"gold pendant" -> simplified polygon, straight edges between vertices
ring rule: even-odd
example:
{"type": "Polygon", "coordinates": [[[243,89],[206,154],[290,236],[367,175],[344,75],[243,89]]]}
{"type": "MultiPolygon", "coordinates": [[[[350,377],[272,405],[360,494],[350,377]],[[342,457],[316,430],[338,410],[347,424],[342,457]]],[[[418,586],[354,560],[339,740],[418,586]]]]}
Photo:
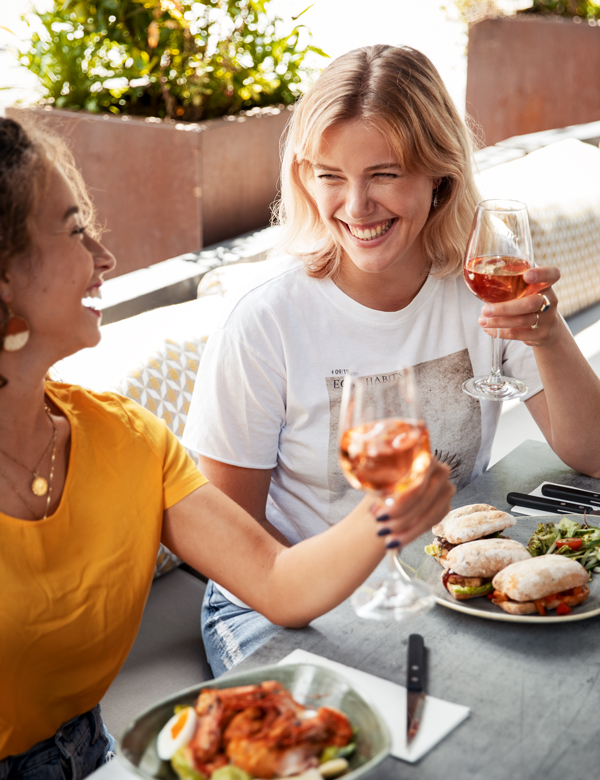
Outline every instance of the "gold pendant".
{"type": "Polygon", "coordinates": [[[46,479],[41,476],[36,474],[31,484],[31,489],[34,495],[41,497],[45,495],[48,490],[48,484],[46,479]]]}

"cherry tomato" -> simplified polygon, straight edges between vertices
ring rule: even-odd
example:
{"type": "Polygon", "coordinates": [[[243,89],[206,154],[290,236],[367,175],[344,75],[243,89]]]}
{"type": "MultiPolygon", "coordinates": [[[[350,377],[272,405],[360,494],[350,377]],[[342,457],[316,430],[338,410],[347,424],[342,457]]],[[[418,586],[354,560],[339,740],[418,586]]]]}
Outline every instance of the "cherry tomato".
{"type": "Polygon", "coordinates": [[[563,602],[562,602],[557,606],[556,611],[557,615],[566,615],[570,613],[571,613],[572,609],[568,605],[563,602]]]}
{"type": "Polygon", "coordinates": [[[571,550],[576,551],[582,547],[583,543],[583,538],[568,537],[566,538],[556,540],[556,547],[559,548],[566,546],[568,546],[571,550]]]}

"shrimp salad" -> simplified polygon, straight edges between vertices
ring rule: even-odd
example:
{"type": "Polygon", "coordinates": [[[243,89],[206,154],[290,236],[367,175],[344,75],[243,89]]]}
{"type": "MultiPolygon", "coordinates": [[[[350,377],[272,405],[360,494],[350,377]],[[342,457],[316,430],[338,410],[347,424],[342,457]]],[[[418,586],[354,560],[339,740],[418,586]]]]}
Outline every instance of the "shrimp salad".
{"type": "Polygon", "coordinates": [[[347,759],[355,749],[353,729],[347,717],[336,709],[324,706],[316,710],[307,708],[297,702],[278,681],[266,681],[259,684],[220,689],[205,688],[200,693],[193,707],[177,707],[174,715],[163,728],[157,737],[157,754],[163,760],[170,760],[174,770],[181,780],[270,780],[274,778],[301,778],[307,780],[336,777],[347,771],[349,767],[347,759]]]}

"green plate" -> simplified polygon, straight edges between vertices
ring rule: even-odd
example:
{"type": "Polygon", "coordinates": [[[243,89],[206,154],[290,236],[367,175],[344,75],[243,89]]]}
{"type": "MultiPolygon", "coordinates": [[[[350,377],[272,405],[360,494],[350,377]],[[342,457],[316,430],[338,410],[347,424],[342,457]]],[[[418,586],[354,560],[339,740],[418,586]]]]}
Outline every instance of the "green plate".
{"type": "Polygon", "coordinates": [[[225,688],[258,683],[268,680],[280,681],[298,702],[310,708],[325,706],[337,708],[346,715],[357,732],[357,749],[350,760],[350,772],[343,776],[347,780],[354,780],[363,776],[370,771],[389,754],[391,742],[386,724],[378,713],[354,688],[351,683],[335,672],[320,666],[309,664],[292,664],[288,665],[262,667],[210,681],[176,693],[142,712],[125,727],[119,738],[118,757],[128,769],[149,780],[178,780],[169,763],[159,760],[156,751],[156,736],[172,715],[176,705],[192,705],[202,688],[225,688]]]}

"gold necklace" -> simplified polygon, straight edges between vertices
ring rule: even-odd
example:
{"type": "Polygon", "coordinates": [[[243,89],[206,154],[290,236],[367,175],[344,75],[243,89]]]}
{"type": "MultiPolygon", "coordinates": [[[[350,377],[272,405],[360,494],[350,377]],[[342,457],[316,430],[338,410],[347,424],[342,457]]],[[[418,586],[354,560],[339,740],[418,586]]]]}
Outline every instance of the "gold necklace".
{"type": "MultiPolygon", "coordinates": [[[[45,410],[52,425],[53,429],[53,433],[51,441],[52,445],[52,452],[50,464],[50,468],[48,481],[44,480],[47,486],[45,492],[38,495],[43,496],[47,492],[47,496],[45,512],[42,518],[38,518],[35,512],[33,511],[28,502],[21,493],[2,470],[0,468],[0,475],[3,476],[13,490],[36,520],[47,518],[51,502],[53,480],[55,467],[55,462],[57,446],[57,429],[51,417],[50,409],[45,404],[45,410]]],[[[12,461],[15,458],[8,456],[12,461]]],[[[32,492],[34,492],[32,484],[32,492]]],[[[48,448],[47,446],[44,455],[48,448]]]]}
{"type": "Polygon", "coordinates": [[[32,473],[33,477],[30,488],[32,493],[37,496],[41,497],[47,494],[49,487],[48,481],[40,475],[39,470],[40,466],[44,459],[49,448],[52,444],[56,445],[57,430],[53,420],[48,406],[44,403],[44,409],[47,415],[53,429],[53,433],[49,442],[41,456],[38,462],[33,470],[1,449],[0,452],[11,460],[32,473]]]}

